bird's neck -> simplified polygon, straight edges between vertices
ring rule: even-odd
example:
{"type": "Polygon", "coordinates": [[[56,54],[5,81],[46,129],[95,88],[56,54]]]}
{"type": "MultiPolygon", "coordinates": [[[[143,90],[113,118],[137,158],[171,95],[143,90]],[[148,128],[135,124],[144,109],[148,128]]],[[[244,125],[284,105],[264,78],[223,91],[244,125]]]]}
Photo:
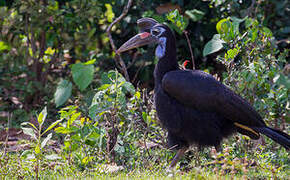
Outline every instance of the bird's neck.
{"type": "Polygon", "coordinates": [[[176,53],[175,44],[174,47],[169,48],[165,48],[168,50],[163,57],[159,59],[154,71],[155,87],[161,85],[162,79],[163,77],[167,72],[179,69],[179,66],[177,62],[176,55],[176,53]]]}

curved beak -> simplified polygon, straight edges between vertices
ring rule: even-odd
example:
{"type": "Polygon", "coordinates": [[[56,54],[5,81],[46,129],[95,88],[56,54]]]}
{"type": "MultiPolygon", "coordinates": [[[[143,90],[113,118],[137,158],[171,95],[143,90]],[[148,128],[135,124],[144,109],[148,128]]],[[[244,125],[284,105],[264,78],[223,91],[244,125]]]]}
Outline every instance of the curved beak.
{"type": "Polygon", "coordinates": [[[117,51],[118,55],[119,54],[125,51],[139,47],[143,46],[148,44],[155,43],[159,40],[158,39],[150,34],[151,33],[145,32],[143,32],[136,35],[123,44],[117,51]]]}

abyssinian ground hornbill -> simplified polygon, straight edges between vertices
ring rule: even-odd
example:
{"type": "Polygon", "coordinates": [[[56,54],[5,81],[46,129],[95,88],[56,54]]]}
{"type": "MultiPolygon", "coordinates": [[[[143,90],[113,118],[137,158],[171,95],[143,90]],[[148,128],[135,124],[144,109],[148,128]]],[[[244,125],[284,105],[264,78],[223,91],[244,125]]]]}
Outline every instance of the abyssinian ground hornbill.
{"type": "Polygon", "coordinates": [[[154,91],[154,99],[158,118],[161,122],[168,132],[168,141],[170,146],[176,146],[178,150],[176,155],[169,167],[174,167],[180,158],[190,145],[194,144],[200,147],[209,146],[214,146],[219,149],[221,140],[236,132],[246,135],[253,139],[258,139],[261,133],[267,136],[288,149],[290,148],[290,136],[283,132],[266,126],[262,118],[248,102],[228,88],[209,74],[198,70],[180,70],[177,62],[176,55],[176,47],[174,34],[166,25],[160,24],[152,18],[143,18],[136,21],[140,29],[140,33],[130,39],[120,47],[116,52],[119,53],[141,46],[153,43],[157,43],[155,54],[159,60],[154,71],[155,84],[154,91]]]}

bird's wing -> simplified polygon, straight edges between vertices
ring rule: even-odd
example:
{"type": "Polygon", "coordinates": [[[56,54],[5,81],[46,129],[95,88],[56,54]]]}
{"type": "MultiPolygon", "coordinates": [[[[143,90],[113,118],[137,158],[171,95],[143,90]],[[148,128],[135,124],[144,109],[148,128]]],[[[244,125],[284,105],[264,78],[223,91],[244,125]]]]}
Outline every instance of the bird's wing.
{"type": "Polygon", "coordinates": [[[214,112],[233,122],[238,129],[238,131],[244,134],[248,135],[253,138],[258,138],[259,134],[250,127],[261,127],[265,126],[265,124],[261,117],[252,107],[248,102],[225,86],[210,75],[204,72],[195,70],[196,71],[186,70],[177,70],[166,73],[162,80],[162,87],[170,96],[174,98],[180,103],[186,106],[192,107],[192,108],[203,111],[214,112]]]}

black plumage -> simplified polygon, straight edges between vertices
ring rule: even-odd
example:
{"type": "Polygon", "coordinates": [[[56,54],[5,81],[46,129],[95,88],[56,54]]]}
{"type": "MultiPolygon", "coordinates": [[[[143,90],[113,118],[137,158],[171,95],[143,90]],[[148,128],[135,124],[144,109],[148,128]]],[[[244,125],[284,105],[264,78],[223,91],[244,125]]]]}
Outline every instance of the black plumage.
{"type": "Polygon", "coordinates": [[[264,134],[283,146],[288,150],[290,147],[290,140],[289,135],[278,130],[267,127],[262,118],[248,102],[228,88],[209,74],[198,70],[181,70],[177,64],[175,38],[173,32],[165,25],[157,23],[154,19],[148,18],[143,18],[137,21],[140,31],[142,32],[129,40],[119,48],[118,53],[151,43],[157,43],[156,55],[159,59],[154,71],[155,86],[154,91],[154,98],[157,114],[159,119],[168,132],[168,140],[170,146],[174,146],[179,150],[170,166],[173,167],[181,156],[190,145],[194,144],[201,147],[208,146],[212,146],[219,147],[222,139],[236,132],[249,136],[253,139],[259,139],[260,133],[264,134]]]}

